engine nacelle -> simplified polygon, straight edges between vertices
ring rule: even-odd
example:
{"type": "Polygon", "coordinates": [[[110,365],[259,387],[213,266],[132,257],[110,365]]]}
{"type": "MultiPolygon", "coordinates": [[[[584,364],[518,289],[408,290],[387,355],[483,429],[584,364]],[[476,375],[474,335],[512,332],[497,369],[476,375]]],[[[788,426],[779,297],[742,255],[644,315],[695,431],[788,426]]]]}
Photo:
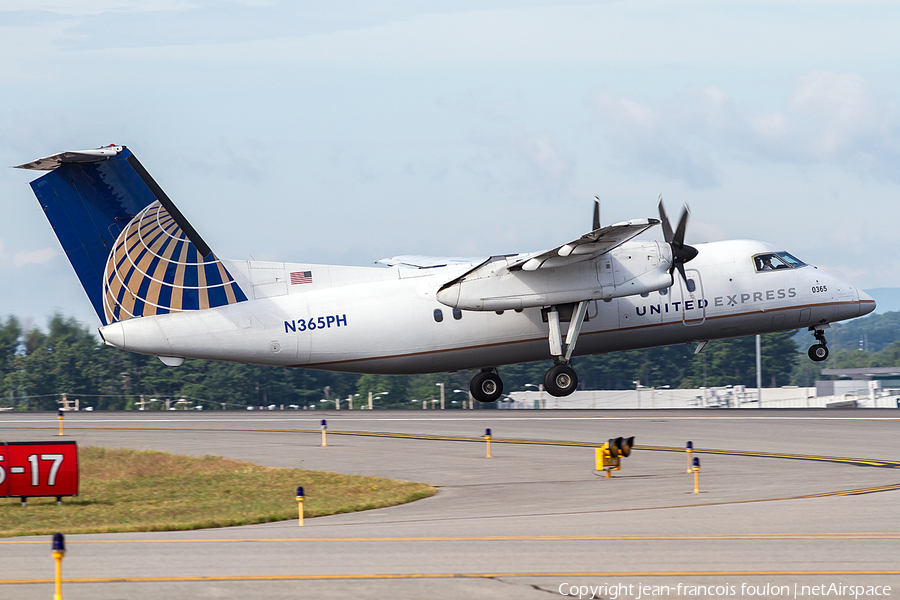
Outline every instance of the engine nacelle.
{"type": "Polygon", "coordinates": [[[503,257],[492,260],[439,290],[436,296],[439,301],[448,306],[465,310],[505,310],[538,307],[592,300],[628,296],[654,291],[671,286],[673,281],[669,271],[672,256],[670,247],[666,242],[628,242],[608,253],[594,259],[559,267],[541,268],[534,271],[508,270],[511,259],[503,257]]]}

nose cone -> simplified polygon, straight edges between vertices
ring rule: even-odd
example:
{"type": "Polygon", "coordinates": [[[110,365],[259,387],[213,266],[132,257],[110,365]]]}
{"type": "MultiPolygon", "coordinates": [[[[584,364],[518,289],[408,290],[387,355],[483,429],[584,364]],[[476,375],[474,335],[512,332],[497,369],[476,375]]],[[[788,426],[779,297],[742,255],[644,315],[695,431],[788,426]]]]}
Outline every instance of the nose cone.
{"type": "Polygon", "coordinates": [[[859,317],[870,313],[875,310],[876,306],[875,300],[869,295],[862,290],[858,290],[859,302],[859,317]]]}

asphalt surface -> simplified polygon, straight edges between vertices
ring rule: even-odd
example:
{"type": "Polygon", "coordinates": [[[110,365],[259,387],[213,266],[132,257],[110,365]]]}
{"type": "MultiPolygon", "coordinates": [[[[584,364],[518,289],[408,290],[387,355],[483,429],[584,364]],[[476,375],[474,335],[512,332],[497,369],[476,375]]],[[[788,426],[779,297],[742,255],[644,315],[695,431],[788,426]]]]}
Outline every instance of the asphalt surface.
{"type": "MultiPolygon", "coordinates": [[[[406,505],[357,513],[286,522],[215,530],[67,536],[64,599],[171,598],[539,598],[573,596],[607,598],[900,597],[900,465],[899,410],[560,411],[427,411],[80,413],[66,416],[66,438],[87,445],[163,450],[181,454],[226,456],[265,465],[363,474],[426,482],[439,487],[437,496],[406,505]],[[636,435],[637,447],[611,479],[594,474],[594,449],[610,437],[636,435]],[[691,439],[702,464],[698,495],[682,447],[691,439]],[[328,419],[328,447],[320,447],[319,419],[328,419]],[[491,459],[480,436],[492,428],[491,459]]],[[[50,538],[0,538],[0,598],[52,598],[50,538]]],[[[0,440],[29,441],[58,439],[56,414],[0,414],[0,440]]]]}

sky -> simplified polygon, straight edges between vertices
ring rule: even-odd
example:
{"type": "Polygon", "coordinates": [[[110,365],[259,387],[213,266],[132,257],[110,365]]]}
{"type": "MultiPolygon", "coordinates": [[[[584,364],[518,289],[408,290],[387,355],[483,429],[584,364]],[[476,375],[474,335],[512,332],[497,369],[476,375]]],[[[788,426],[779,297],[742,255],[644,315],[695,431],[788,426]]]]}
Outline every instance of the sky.
{"type": "MultiPolygon", "coordinates": [[[[762,239],[864,289],[900,287],[900,35],[900,4],[888,1],[671,1],[571,2],[493,0],[440,2],[426,0],[313,2],[180,0],[1,0],[0,13],[0,165],[11,166],[62,151],[127,144],[220,258],[363,265],[394,255],[485,256],[548,249],[576,238],[590,229],[593,196],[601,197],[603,224],[656,215],[656,197],[662,194],[674,219],[686,203],[692,212],[686,242],[762,239]]],[[[40,327],[56,311],[92,326],[100,324],[28,185],[36,172],[0,169],[0,317],[11,314],[40,327]]]]}

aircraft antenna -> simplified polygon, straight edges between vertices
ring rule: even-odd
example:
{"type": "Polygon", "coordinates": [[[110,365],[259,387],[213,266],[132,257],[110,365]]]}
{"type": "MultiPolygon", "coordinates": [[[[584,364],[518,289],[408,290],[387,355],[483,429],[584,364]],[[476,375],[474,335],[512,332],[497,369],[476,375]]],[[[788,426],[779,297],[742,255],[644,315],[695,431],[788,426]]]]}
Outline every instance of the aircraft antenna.
{"type": "Polygon", "coordinates": [[[593,213],[593,231],[600,229],[600,200],[598,195],[595,195],[595,201],[593,213]]]}

